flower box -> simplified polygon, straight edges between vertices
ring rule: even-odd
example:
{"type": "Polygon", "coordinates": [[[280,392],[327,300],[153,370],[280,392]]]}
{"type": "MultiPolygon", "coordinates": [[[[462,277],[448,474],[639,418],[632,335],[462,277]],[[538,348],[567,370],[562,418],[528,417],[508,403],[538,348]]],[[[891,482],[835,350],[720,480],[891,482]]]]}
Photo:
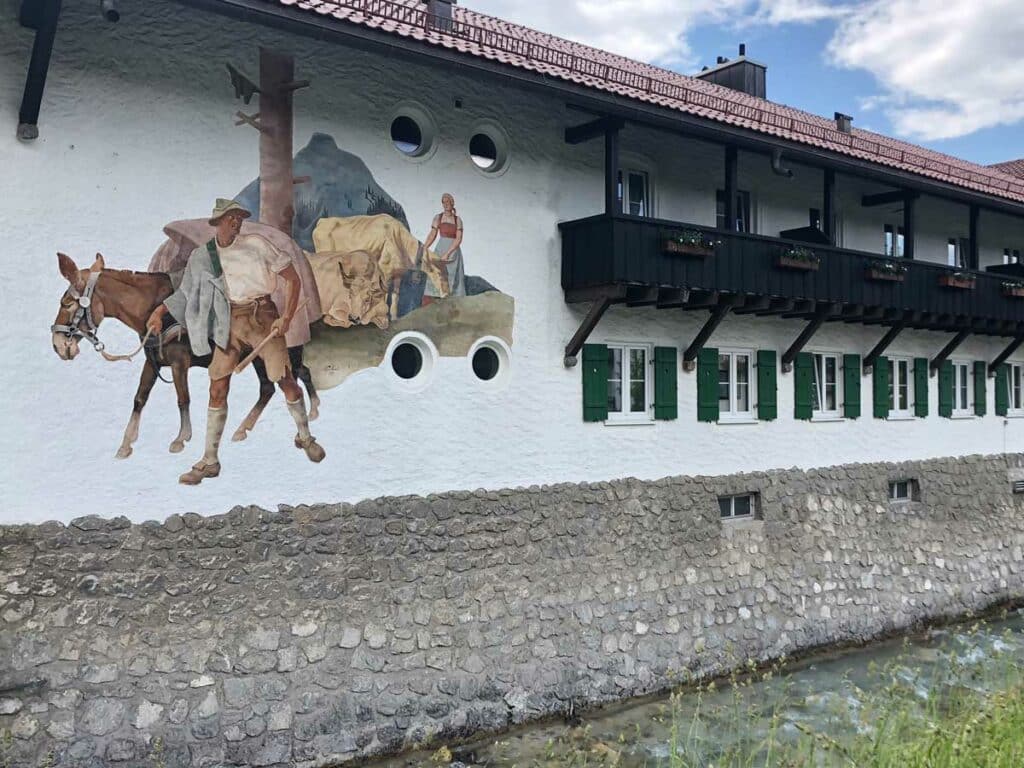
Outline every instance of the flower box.
{"type": "Polygon", "coordinates": [[[776,266],[787,269],[810,271],[815,271],[819,270],[820,264],[820,256],[808,249],[799,247],[795,247],[786,250],[779,253],[776,260],[776,266]]]}
{"type": "Polygon", "coordinates": [[[957,273],[952,273],[939,276],[939,282],[940,286],[957,289],[972,290],[975,288],[975,279],[973,276],[957,273]]]}
{"type": "Polygon", "coordinates": [[[904,282],[907,269],[904,265],[887,264],[869,265],[866,270],[866,278],[873,281],[900,282],[904,282]]]}
{"type": "Polygon", "coordinates": [[[698,257],[703,258],[713,255],[716,247],[720,242],[713,239],[701,230],[690,229],[675,231],[670,231],[663,234],[662,249],[664,253],[698,257]]]}
{"type": "Polygon", "coordinates": [[[1024,283],[1017,283],[1005,282],[1002,284],[1003,294],[1005,297],[1020,298],[1024,298],[1024,283]]]}
{"type": "Polygon", "coordinates": [[[670,254],[693,256],[700,258],[705,258],[714,254],[714,246],[705,244],[695,244],[685,243],[672,239],[666,239],[663,243],[663,252],[670,254]]]}

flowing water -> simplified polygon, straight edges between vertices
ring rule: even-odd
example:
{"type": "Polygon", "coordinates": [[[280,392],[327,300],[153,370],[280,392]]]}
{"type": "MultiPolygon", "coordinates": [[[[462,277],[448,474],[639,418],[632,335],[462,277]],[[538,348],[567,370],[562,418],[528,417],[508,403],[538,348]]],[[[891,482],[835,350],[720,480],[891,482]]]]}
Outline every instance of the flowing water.
{"type": "Polygon", "coordinates": [[[855,730],[870,731],[878,699],[897,687],[922,720],[934,715],[949,694],[986,695],[1021,683],[1024,666],[1024,612],[1023,608],[1000,618],[943,627],[861,648],[820,653],[783,667],[719,681],[714,687],[682,689],[675,694],[628,703],[592,712],[571,726],[561,722],[531,726],[446,752],[410,754],[381,763],[381,768],[455,764],[516,768],[614,765],[618,768],[652,768],[669,765],[670,752],[685,756],[687,765],[712,765],[731,749],[759,752],[769,741],[788,743],[814,733],[840,739],[855,730]]]}

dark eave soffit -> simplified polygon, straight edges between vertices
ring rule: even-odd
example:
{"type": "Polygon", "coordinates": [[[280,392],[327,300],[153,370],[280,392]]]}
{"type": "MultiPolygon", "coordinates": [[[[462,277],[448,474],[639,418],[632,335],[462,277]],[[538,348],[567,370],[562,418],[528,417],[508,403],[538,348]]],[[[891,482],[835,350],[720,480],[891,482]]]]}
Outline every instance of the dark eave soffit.
{"type": "Polygon", "coordinates": [[[679,134],[683,134],[718,143],[729,143],[750,151],[765,153],[783,147],[790,161],[818,167],[824,167],[906,189],[925,192],[941,197],[1019,216],[1024,215],[1024,205],[941,182],[928,180],[909,172],[883,168],[873,164],[794,142],[781,141],[747,130],[583,87],[570,82],[382,31],[321,16],[265,0],[174,0],[179,4],[321,40],[346,43],[360,49],[376,52],[384,51],[411,60],[440,62],[463,70],[470,69],[537,91],[561,93],[571,107],[598,117],[612,116],[679,134]]]}

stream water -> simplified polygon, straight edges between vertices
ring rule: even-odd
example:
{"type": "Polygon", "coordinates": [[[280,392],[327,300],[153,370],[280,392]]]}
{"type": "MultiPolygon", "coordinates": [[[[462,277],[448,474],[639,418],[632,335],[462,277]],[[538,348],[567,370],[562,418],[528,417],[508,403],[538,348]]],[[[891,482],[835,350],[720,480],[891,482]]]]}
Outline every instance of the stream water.
{"type": "Polygon", "coordinates": [[[1024,667],[1024,608],[999,618],[935,628],[916,635],[882,641],[867,647],[819,653],[770,672],[760,671],[735,685],[728,678],[712,688],[691,689],[594,711],[572,725],[561,722],[538,724],[445,752],[409,754],[377,764],[382,768],[455,764],[511,768],[615,765],[619,768],[654,768],[668,765],[670,752],[686,752],[688,764],[711,765],[732,746],[762,744],[770,735],[780,742],[795,741],[808,731],[840,738],[854,729],[871,728],[871,714],[860,709],[895,681],[911,702],[920,701],[920,717],[935,697],[954,690],[988,694],[1020,684],[1024,667]]]}

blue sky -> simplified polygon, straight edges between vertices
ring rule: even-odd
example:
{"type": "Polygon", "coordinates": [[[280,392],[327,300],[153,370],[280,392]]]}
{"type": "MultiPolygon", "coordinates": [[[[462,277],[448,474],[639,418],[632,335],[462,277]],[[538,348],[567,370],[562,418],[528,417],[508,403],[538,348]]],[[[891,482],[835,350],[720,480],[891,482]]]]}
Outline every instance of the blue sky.
{"type": "Polygon", "coordinates": [[[558,0],[462,0],[472,8],[692,75],[719,55],[735,57],[739,42],[746,42],[749,56],[768,65],[768,99],[830,117],[837,110],[854,116],[855,127],[873,130],[986,165],[1024,157],[1024,15],[1017,0],[558,0]]]}

